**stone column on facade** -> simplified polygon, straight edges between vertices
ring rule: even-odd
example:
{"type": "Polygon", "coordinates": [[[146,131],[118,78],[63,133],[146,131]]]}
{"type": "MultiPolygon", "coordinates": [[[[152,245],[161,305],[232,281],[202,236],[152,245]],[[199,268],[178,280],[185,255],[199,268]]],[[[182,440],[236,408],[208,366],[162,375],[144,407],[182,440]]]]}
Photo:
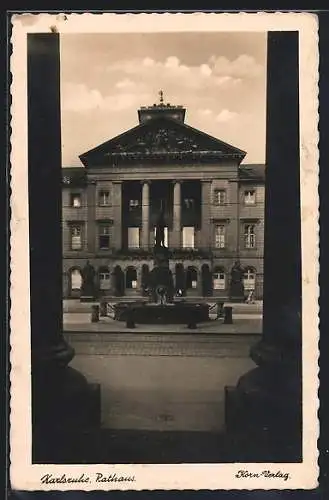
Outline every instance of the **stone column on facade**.
{"type": "Polygon", "coordinates": [[[205,179],[201,181],[201,245],[200,245],[202,249],[209,250],[213,246],[211,238],[212,234],[211,227],[212,229],[211,218],[211,186],[212,182],[211,179],[205,179]]]}
{"type": "Polygon", "coordinates": [[[59,34],[30,34],[27,41],[28,57],[27,69],[28,73],[29,114],[28,147],[30,245],[31,338],[32,408],[32,461],[42,463],[60,463],[66,460],[79,460],[75,455],[72,459],[72,446],[79,441],[84,430],[92,425],[93,418],[99,419],[98,396],[94,397],[94,386],[90,386],[82,374],[68,366],[74,355],[74,349],[65,341],[63,333],[62,282],[62,250],[61,197],[62,193],[60,115],[60,77],[59,34]],[[47,211],[47,225],[44,221],[45,206],[47,211]],[[94,400],[96,412],[92,410],[94,400]],[[43,182],[40,190],[40,178],[43,182]]]}
{"type": "Polygon", "coordinates": [[[229,202],[231,209],[232,217],[231,217],[227,226],[227,248],[232,256],[232,266],[235,261],[240,259],[241,234],[240,205],[241,201],[240,196],[239,173],[237,168],[236,178],[229,181],[229,202]]]}
{"type": "Polygon", "coordinates": [[[150,181],[142,181],[142,248],[147,249],[149,248],[149,244],[150,222],[150,181]]]}
{"type": "Polygon", "coordinates": [[[172,241],[168,244],[173,248],[181,248],[181,230],[182,232],[181,225],[181,181],[175,180],[173,183],[173,220],[172,241]]]}
{"type": "Polygon", "coordinates": [[[91,180],[87,182],[87,225],[86,229],[87,237],[87,251],[90,253],[95,253],[96,247],[96,182],[91,180]]]}
{"type": "Polygon", "coordinates": [[[122,247],[122,181],[113,181],[113,233],[114,237],[113,246],[116,250],[120,250],[122,247]]]}
{"type": "Polygon", "coordinates": [[[266,151],[265,220],[264,275],[263,329],[262,340],[251,349],[251,356],[258,367],[241,377],[235,389],[226,389],[226,427],[234,435],[232,441],[243,446],[235,452],[243,456],[243,461],[282,462],[297,461],[301,459],[301,416],[302,412],[301,391],[301,245],[299,132],[298,69],[298,33],[284,32],[270,32],[268,36],[267,75],[267,126],[266,151]],[[285,139],[289,129],[289,142],[285,139]],[[241,441],[238,436],[244,436],[241,441]]]}

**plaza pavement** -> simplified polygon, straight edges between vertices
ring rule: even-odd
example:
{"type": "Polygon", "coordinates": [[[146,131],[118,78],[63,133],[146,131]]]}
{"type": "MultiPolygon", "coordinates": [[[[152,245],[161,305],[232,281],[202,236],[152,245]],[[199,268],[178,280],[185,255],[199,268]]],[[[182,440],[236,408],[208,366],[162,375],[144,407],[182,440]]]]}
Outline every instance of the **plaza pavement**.
{"type": "Polygon", "coordinates": [[[215,310],[210,321],[197,325],[197,329],[189,330],[186,325],[136,325],[135,329],[128,329],[125,322],[118,322],[109,317],[101,317],[99,322],[91,323],[91,304],[71,303],[64,306],[64,336],[75,350],[75,356],[70,365],[85,375],[89,382],[99,383],[101,388],[101,411],[102,429],[115,432],[165,432],[169,436],[174,432],[210,434],[224,431],[225,402],[225,385],[236,385],[240,376],[256,366],[249,356],[250,347],[259,340],[262,330],[262,304],[233,304],[233,324],[225,325],[222,319],[217,319],[215,310]]]}
{"type": "Polygon", "coordinates": [[[249,356],[250,346],[259,340],[260,335],[221,335],[196,334],[190,335],[164,334],[145,334],[137,335],[133,333],[119,334],[70,332],[64,335],[75,350],[75,356],[70,364],[86,376],[88,381],[99,383],[101,387],[101,412],[102,428],[123,431],[138,431],[197,432],[210,433],[223,431],[225,410],[224,404],[225,386],[236,384],[240,376],[256,366],[249,356]]]}

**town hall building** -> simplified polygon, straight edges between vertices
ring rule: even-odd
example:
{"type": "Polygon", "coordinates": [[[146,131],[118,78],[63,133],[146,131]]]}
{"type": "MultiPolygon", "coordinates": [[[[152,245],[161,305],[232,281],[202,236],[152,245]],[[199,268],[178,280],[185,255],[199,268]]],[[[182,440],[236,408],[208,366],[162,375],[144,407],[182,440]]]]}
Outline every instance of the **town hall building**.
{"type": "Polygon", "coordinates": [[[243,164],[246,152],[185,124],[185,107],[165,103],[160,92],[160,103],[138,109],[139,125],[80,155],[83,167],[62,168],[63,280],[63,294],[65,298],[80,297],[81,273],[88,260],[95,269],[98,295],[112,297],[142,296],[147,294],[148,273],[152,270],[155,229],[159,213],[163,211],[165,219],[164,243],[170,249],[170,264],[176,292],[187,297],[229,297],[230,273],[235,262],[239,261],[244,271],[244,287],[246,295],[253,289],[256,298],[262,298],[263,282],[264,206],[265,165],[243,164]]]}

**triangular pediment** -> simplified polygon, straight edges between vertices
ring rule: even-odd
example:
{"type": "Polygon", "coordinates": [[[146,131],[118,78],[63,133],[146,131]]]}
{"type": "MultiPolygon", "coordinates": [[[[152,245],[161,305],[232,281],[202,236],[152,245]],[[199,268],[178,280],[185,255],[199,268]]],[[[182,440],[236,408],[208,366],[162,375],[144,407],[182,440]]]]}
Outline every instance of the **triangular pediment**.
{"type": "Polygon", "coordinates": [[[126,161],[143,160],[158,158],[170,157],[195,156],[204,155],[215,159],[231,157],[242,161],[246,153],[243,151],[218,139],[196,129],[172,119],[161,117],[139,125],[81,155],[80,159],[85,166],[116,164],[126,161]]]}

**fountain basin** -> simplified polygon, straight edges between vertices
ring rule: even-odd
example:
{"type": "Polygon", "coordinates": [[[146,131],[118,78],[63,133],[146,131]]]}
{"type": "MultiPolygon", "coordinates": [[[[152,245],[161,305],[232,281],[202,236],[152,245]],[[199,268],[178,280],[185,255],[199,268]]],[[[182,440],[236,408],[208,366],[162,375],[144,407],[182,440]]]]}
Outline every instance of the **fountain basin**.
{"type": "Polygon", "coordinates": [[[159,304],[140,301],[136,302],[125,303],[123,302],[117,303],[113,306],[115,313],[114,319],[121,321],[126,321],[131,313],[133,314],[133,318],[136,323],[145,324],[186,324],[193,318],[196,323],[209,321],[209,304],[186,302],[180,301],[167,304],[159,304]]]}

